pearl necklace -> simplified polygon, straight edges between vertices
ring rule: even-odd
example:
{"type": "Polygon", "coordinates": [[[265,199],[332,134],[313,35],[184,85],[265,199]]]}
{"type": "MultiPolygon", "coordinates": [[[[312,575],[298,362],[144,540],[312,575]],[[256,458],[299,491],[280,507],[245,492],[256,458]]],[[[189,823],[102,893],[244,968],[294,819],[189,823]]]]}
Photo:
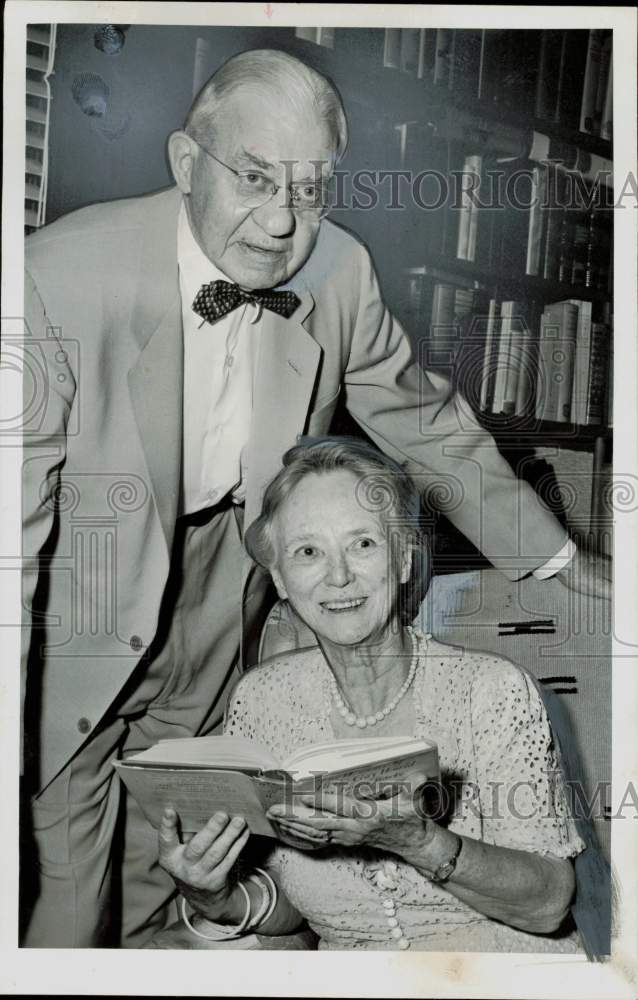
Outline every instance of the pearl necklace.
{"type": "Polygon", "coordinates": [[[408,626],[408,631],[410,635],[412,644],[412,657],[409,671],[406,679],[397,693],[387,705],[373,715],[359,717],[354,714],[343,698],[339,691],[335,677],[331,673],[330,684],[331,694],[335,703],[337,710],[348,726],[356,726],[361,729],[375,725],[385,719],[397,706],[409,689],[415,677],[418,663],[418,646],[416,636],[413,629],[408,626]]]}

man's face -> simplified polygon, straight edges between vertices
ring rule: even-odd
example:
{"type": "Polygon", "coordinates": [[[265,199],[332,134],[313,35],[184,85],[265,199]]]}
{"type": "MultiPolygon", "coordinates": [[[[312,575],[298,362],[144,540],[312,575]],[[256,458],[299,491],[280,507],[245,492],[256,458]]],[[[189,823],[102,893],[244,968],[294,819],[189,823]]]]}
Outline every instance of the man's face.
{"type": "Polygon", "coordinates": [[[312,161],[320,161],[323,176],[328,177],[334,164],[334,145],[327,126],[309,111],[304,118],[284,108],[275,109],[256,93],[244,92],[228,98],[206,149],[235,170],[263,175],[281,187],[268,201],[256,208],[247,206],[238,195],[236,176],[194,143],[190,174],[190,189],[187,204],[192,230],[200,246],[210,261],[230,279],[245,289],[270,288],[285,282],[306,262],[316,242],[320,223],[317,214],[292,210],[285,183],[317,180],[317,168],[312,161]]]}

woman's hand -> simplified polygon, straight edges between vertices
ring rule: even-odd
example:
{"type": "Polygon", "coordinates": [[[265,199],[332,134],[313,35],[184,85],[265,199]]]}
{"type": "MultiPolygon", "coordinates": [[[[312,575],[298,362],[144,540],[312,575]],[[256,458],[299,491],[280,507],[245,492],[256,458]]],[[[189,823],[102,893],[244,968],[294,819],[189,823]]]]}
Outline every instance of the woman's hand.
{"type": "Polygon", "coordinates": [[[220,919],[224,914],[233,889],[229,882],[229,874],[235,862],[249,839],[250,832],[243,817],[230,818],[224,813],[215,813],[206,826],[185,843],[181,843],[178,835],[177,816],[173,809],[167,808],[164,812],[159,833],[159,863],[174,879],[179,890],[202,915],[213,920],[220,919]]]}
{"type": "Polygon", "coordinates": [[[320,796],[312,794],[300,796],[293,806],[272,806],[267,816],[280,827],[284,836],[293,837],[310,847],[320,847],[332,844],[349,847],[364,845],[402,855],[424,848],[434,834],[433,824],[416,805],[414,796],[403,793],[388,799],[378,800],[357,799],[332,793],[325,793],[320,796]]]}

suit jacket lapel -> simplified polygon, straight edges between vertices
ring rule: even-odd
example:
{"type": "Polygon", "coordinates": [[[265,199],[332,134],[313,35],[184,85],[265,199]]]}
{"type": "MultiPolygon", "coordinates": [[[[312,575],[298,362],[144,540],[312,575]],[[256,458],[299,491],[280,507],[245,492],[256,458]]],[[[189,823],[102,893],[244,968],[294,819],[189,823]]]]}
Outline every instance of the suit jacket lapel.
{"type": "Polygon", "coordinates": [[[288,320],[266,310],[263,315],[251,432],[247,458],[247,488],[245,522],[246,528],[259,513],[265,487],[279,467],[283,453],[294,444],[305,423],[322,349],[301,325],[315,306],[309,291],[300,292],[301,304],[288,320]]]}
{"type": "Polygon", "coordinates": [[[148,222],[142,234],[138,291],[131,322],[132,332],[141,349],[138,359],[129,372],[129,390],[147,465],[152,492],[169,551],[172,545],[180,492],[182,447],[183,391],[183,336],[177,262],[177,218],[182,196],[175,190],[167,193],[148,222]]]}

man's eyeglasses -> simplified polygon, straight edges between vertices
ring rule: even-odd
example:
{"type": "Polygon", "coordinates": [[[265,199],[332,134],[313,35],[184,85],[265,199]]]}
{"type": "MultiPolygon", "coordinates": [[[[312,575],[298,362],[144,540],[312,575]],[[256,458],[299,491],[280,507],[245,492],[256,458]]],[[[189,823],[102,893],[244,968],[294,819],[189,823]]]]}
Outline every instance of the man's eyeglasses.
{"type": "MultiPolygon", "coordinates": [[[[255,169],[239,171],[228,165],[195,140],[192,140],[212,159],[234,175],[236,196],[248,208],[258,208],[268,202],[284,186],[275,184],[270,178],[255,169]]],[[[321,220],[331,209],[331,187],[329,181],[322,179],[317,182],[310,181],[294,182],[288,185],[288,191],[290,195],[290,206],[295,212],[306,213],[321,220]]]]}

